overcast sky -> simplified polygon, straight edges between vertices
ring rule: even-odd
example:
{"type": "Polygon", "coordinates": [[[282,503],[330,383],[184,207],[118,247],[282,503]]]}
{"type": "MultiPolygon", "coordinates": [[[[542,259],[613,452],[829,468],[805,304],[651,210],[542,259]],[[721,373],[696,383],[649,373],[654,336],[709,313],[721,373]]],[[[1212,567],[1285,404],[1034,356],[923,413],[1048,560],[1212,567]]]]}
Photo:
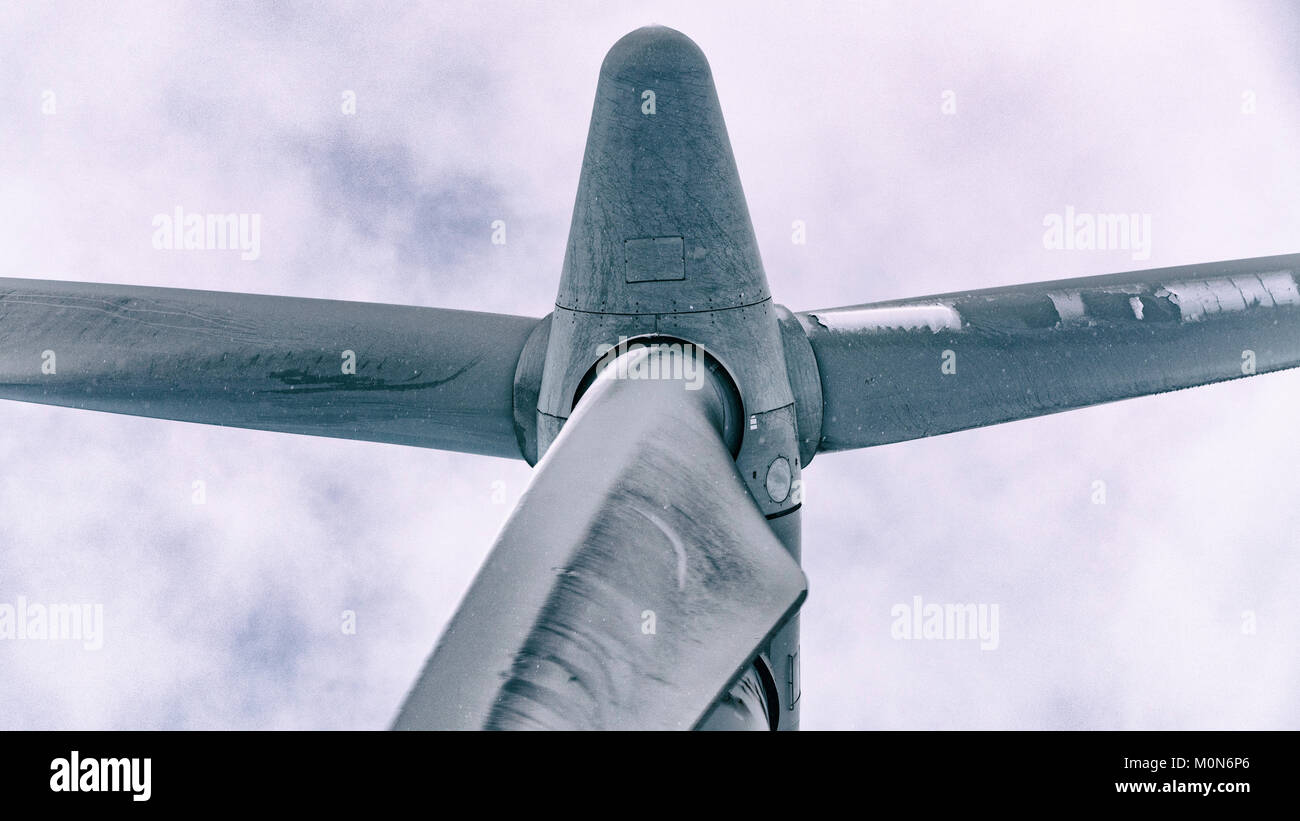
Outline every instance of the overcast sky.
{"type": "MultiPolygon", "coordinates": [[[[679,4],[641,3],[280,5],[264,11],[227,4],[13,4],[0,19],[0,275],[324,297],[544,315],[554,301],[600,59],[621,35],[648,22],[674,26],[709,55],[775,300],[797,311],[969,288],[1300,251],[1300,13],[1283,3],[679,4]],[[154,250],[151,218],[173,208],[262,214],[261,256],[154,250]],[[1044,249],[1043,217],[1065,210],[1151,214],[1152,254],[1044,249]],[[494,219],[507,221],[507,245],[490,244],[494,219]],[[790,242],[794,219],[807,222],[807,245],[790,242]],[[356,115],[340,111],[345,89],[356,92],[356,115]]],[[[1300,459],[1300,373],[1283,373],[865,451],[818,456],[806,472],[802,702],[804,728],[1300,728],[1300,511],[1294,486],[1300,459]],[[990,652],[969,641],[894,641],[890,609],[919,595],[926,601],[998,604],[1000,644],[990,652]],[[1106,482],[1106,504],[1092,503],[1096,480],[1106,482]]],[[[226,429],[2,402],[0,418],[0,602],[102,602],[105,644],[96,652],[72,642],[0,641],[0,728],[385,728],[531,475],[523,462],[355,442],[226,429]],[[340,631],[341,611],[357,612],[357,635],[340,631]],[[193,481],[206,482],[206,505],[191,503],[193,481]]]]}

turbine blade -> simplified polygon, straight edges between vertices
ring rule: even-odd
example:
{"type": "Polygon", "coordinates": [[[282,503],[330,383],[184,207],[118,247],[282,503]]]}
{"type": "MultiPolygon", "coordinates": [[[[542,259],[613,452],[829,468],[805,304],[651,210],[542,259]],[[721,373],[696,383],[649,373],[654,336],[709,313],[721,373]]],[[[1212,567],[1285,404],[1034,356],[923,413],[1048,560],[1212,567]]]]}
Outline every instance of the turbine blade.
{"type": "Polygon", "coordinates": [[[0,398],[157,418],[312,435],[385,442],[515,458],[521,457],[513,419],[513,382],[520,353],[537,320],[514,316],[405,306],[163,288],[0,278],[0,398]]]}
{"type": "MultiPolygon", "coordinates": [[[[719,387],[713,382],[694,392],[681,380],[619,379],[607,371],[595,383],[539,464],[533,479],[396,718],[394,729],[692,729],[701,721],[774,630],[794,613],[807,591],[802,570],[780,544],[749,494],[719,433],[722,411],[719,387]]],[[[625,354],[614,364],[644,361],[657,354],[647,350],[625,354]]]]}
{"type": "Polygon", "coordinates": [[[823,404],[819,451],[832,451],[886,444],[1300,366],[1300,258],[1299,254],[1202,264],[948,294],[797,314],[813,349],[820,374],[823,404]]]}

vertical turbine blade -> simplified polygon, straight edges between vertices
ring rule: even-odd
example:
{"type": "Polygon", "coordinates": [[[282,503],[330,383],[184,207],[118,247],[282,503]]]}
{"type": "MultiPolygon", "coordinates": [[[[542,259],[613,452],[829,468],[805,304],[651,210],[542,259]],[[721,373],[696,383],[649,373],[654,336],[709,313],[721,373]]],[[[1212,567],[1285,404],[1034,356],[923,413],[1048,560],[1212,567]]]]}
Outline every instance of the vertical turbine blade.
{"type": "Polygon", "coordinates": [[[594,385],[547,454],[397,717],[394,729],[690,729],[696,726],[778,626],[787,620],[805,597],[805,579],[750,497],[719,434],[721,402],[713,379],[696,391],[681,379],[640,379],[611,376],[621,364],[634,369],[654,356],[649,349],[621,356],[594,385]]]}

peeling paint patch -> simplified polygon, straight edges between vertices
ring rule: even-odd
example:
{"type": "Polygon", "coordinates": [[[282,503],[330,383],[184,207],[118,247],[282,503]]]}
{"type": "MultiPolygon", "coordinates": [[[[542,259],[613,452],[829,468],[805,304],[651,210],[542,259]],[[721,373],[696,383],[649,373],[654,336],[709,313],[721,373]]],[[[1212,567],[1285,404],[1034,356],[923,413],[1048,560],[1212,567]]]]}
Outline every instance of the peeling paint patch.
{"type": "Polygon", "coordinates": [[[1249,305],[1253,304],[1268,307],[1274,307],[1284,304],[1300,304],[1300,293],[1292,276],[1287,272],[1276,272],[1253,276],[1232,278],[1249,305]]]}
{"type": "Polygon", "coordinates": [[[1242,311],[1256,306],[1271,307],[1286,305],[1300,305],[1300,293],[1291,274],[1284,271],[1251,276],[1228,277],[1195,281],[1170,282],[1155,292],[1157,297],[1168,296],[1179,307],[1183,321],[1199,321],[1208,314],[1242,311]]]}
{"type": "Polygon", "coordinates": [[[1056,309],[1062,323],[1078,321],[1085,319],[1086,311],[1082,297],[1079,292],[1049,292],[1048,295],[1056,309]]]}
{"type": "Polygon", "coordinates": [[[955,309],[948,305],[933,304],[929,305],[910,305],[825,312],[813,316],[820,324],[833,331],[887,331],[896,330],[913,331],[928,330],[934,333],[944,330],[960,330],[962,325],[961,317],[955,309]]]}
{"type": "Polygon", "coordinates": [[[1147,307],[1142,301],[1141,294],[1117,289],[1100,289],[1081,292],[1085,307],[1085,314],[1090,322],[1133,322],[1135,315],[1134,302],[1140,303],[1145,317],[1147,307]]]}

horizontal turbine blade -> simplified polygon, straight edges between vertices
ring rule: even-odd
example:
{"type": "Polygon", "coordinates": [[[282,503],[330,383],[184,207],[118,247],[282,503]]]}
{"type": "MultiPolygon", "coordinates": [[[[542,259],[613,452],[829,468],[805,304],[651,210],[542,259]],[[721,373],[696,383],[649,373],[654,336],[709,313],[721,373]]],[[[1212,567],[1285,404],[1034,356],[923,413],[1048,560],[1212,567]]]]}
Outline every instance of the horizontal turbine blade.
{"type": "Polygon", "coordinates": [[[802,313],[797,315],[810,341],[821,376],[823,411],[819,451],[833,451],[885,444],[1025,418],[1122,399],[1190,387],[1300,365],[1300,255],[1284,255],[1006,287],[802,313]]]}
{"type": "Polygon", "coordinates": [[[742,481],[718,430],[723,415],[719,387],[712,382],[692,392],[683,380],[617,378],[615,365],[629,364],[628,373],[657,354],[651,349],[624,354],[596,381],[538,465],[534,478],[426,665],[395,722],[394,729],[694,729],[774,630],[802,603],[806,589],[803,573],[775,536],[742,481]]]}
{"type": "Polygon", "coordinates": [[[207,424],[392,443],[515,458],[521,457],[513,422],[513,383],[520,352],[537,320],[516,316],[404,306],[162,288],[0,278],[0,398],[207,424]]]}

